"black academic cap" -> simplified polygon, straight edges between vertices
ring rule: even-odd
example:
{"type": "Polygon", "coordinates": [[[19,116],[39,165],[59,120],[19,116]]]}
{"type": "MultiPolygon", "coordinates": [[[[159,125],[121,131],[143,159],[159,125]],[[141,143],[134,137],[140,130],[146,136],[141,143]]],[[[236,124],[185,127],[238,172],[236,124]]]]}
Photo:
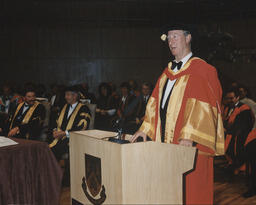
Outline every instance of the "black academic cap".
{"type": "Polygon", "coordinates": [[[165,25],[162,29],[162,33],[160,34],[168,36],[166,35],[168,35],[168,31],[175,30],[181,30],[186,31],[192,35],[192,37],[194,37],[196,33],[196,26],[191,24],[179,23],[172,23],[165,25]]]}
{"type": "Polygon", "coordinates": [[[79,89],[78,86],[74,86],[76,85],[72,86],[66,87],[65,92],[70,92],[79,93],[79,89]]]}

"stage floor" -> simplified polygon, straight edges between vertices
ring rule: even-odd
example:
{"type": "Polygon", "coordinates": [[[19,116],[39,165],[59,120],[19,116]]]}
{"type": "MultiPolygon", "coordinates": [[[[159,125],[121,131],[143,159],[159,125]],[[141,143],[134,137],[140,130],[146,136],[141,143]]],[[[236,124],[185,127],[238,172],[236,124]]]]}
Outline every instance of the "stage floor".
{"type": "MultiPolygon", "coordinates": [[[[256,204],[256,196],[249,198],[243,198],[242,194],[246,191],[245,181],[245,177],[243,173],[240,173],[239,175],[231,177],[224,172],[225,160],[223,157],[219,157],[214,160],[215,173],[214,194],[214,204],[227,205],[249,205],[256,204]]],[[[70,205],[70,188],[68,187],[63,187],[62,190],[60,205],[70,205]]]]}

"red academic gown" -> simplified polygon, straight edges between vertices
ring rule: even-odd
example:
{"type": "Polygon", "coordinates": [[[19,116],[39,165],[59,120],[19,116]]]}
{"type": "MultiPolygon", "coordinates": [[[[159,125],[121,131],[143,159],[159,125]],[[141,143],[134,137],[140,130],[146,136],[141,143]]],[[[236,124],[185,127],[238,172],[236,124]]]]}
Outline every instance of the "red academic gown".
{"type": "MultiPolygon", "coordinates": [[[[245,142],[248,137],[249,134],[253,127],[254,121],[254,116],[249,106],[245,104],[239,103],[234,109],[230,116],[225,120],[226,135],[225,146],[226,157],[229,163],[230,164],[235,163],[234,162],[236,158],[240,153],[243,148],[241,147],[245,146],[245,142]]],[[[240,170],[245,170],[245,166],[241,166],[240,170]]]]}
{"type": "Polygon", "coordinates": [[[178,144],[181,139],[187,139],[194,142],[198,150],[194,169],[185,176],[185,204],[213,204],[213,156],[216,154],[224,154],[224,134],[220,107],[221,103],[222,91],[217,74],[216,69],[202,60],[194,57],[189,60],[179,72],[173,73],[171,69],[171,62],[160,77],[152,94],[147,106],[145,118],[140,130],[147,134],[151,139],[160,142],[161,134],[161,121],[159,117],[160,100],[163,93],[163,86],[167,79],[173,80],[176,79],[176,82],[172,91],[167,110],[166,117],[165,143],[171,143],[178,144]]]}

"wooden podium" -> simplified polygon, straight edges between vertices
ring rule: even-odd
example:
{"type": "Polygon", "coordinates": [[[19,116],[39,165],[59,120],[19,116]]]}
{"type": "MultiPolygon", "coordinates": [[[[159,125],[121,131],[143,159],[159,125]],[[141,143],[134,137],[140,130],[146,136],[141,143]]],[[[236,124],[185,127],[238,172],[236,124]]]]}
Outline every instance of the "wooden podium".
{"type": "Polygon", "coordinates": [[[116,136],[116,133],[96,130],[87,130],[89,131],[73,132],[70,136],[70,160],[71,182],[71,193],[72,205],[83,204],[182,204],[183,200],[183,174],[193,169],[196,149],[172,144],[159,143],[150,141],[146,142],[141,142],[130,144],[122,144],[122,145],[107,141],[106,137],[116,136]]]}

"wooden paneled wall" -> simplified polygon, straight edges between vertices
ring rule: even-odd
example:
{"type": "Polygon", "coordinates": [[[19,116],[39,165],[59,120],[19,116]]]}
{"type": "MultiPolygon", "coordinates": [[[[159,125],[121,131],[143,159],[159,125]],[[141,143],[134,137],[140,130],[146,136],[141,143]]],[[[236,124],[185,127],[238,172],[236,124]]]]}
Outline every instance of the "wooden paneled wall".
{"type": "MultiPolygon", "coordinates": [[[[16,8],[8,0],[2,1],[4,6],[2,10],[5,16],[0,21],[0,66],[1,70],[0,83],[9,82],[14,82],[19,84],[30,81],[48,85],[53,83],[72,84],[85,82],[89,83],[92,91],[96,92],[98,84],[103,81],[112,81],[118,85],[123,81],[134,79],[140,83],[144,81],[150,81],[154,83],[170,59],[170,53],[166,45],[160,39],[160,30],[157,21],[169,17],[166,13],[168,7],[162,5],[161,9],[156,3],[145,7],[141,4],[131,8],[120,3],[121,10],[114,6],[113,10],[116,18],[108,20],[111,16],[111,7],[106,8],[102,6],[100,10],[92,1],[86,4],[81,1],[74,1],[70,10],[68,1],[63,1],[63,7],[60,1],[52,1],[30,0],[23,4],[15,2],[16,8]],[[9,10],[12,18],[7,17],[9,10]],[[104,27],[98,22],[105,22],[104,27]],[[143,18],[142,10],[145,14],[144,23],[143,18]],[[85,9],[86,5],[93,9],[85,9]],[[154,14],[150,20],[150,13],[154,14]],[[157,11],[153,10],[155,5],[157,11]],[[122,25],[123,20],[127,22],[122,25]],[[118,25],[113,23],[119,21],[118,25]],[[130,19],[123,19],[125,16],[130,19]],[[138,15],[138,19],[133,19],[138,15]]],[[[254,24],[255,20],[241,20],[237,19],[220,23],[222,31],[231,33],[234,37],[234,45],[238,47],[256,47],[256,30],[254,24]]],[[[255,62],[242,64],[219,61],[214,61],[213,63],[223,74],[248,86],[254,91],[255,86],[255,62]]],[[[206,29],[211,29],[210,25],[215,23],[205,19],[206,29]]]]}
{"type": "Polygon", "coordinates": [[[88,28],[78,25],[58,25],[50,27],[44,26],[33,27],[29,26],[17,27],[9,29],[0,35],[0,65],[4,75],[0,75],[2,80],[20,83],[30,81],[48,84],[56,82],[60,83],[69,84],[88,82],[94,90],[101,81],[113,81],[118,84],[125,80],[134,79],[140,82],[147,80],[154,82],[160,74],[167,62],[169,52],[166,46],[160,39],[159,29],[149,28],[88,28]]]}

